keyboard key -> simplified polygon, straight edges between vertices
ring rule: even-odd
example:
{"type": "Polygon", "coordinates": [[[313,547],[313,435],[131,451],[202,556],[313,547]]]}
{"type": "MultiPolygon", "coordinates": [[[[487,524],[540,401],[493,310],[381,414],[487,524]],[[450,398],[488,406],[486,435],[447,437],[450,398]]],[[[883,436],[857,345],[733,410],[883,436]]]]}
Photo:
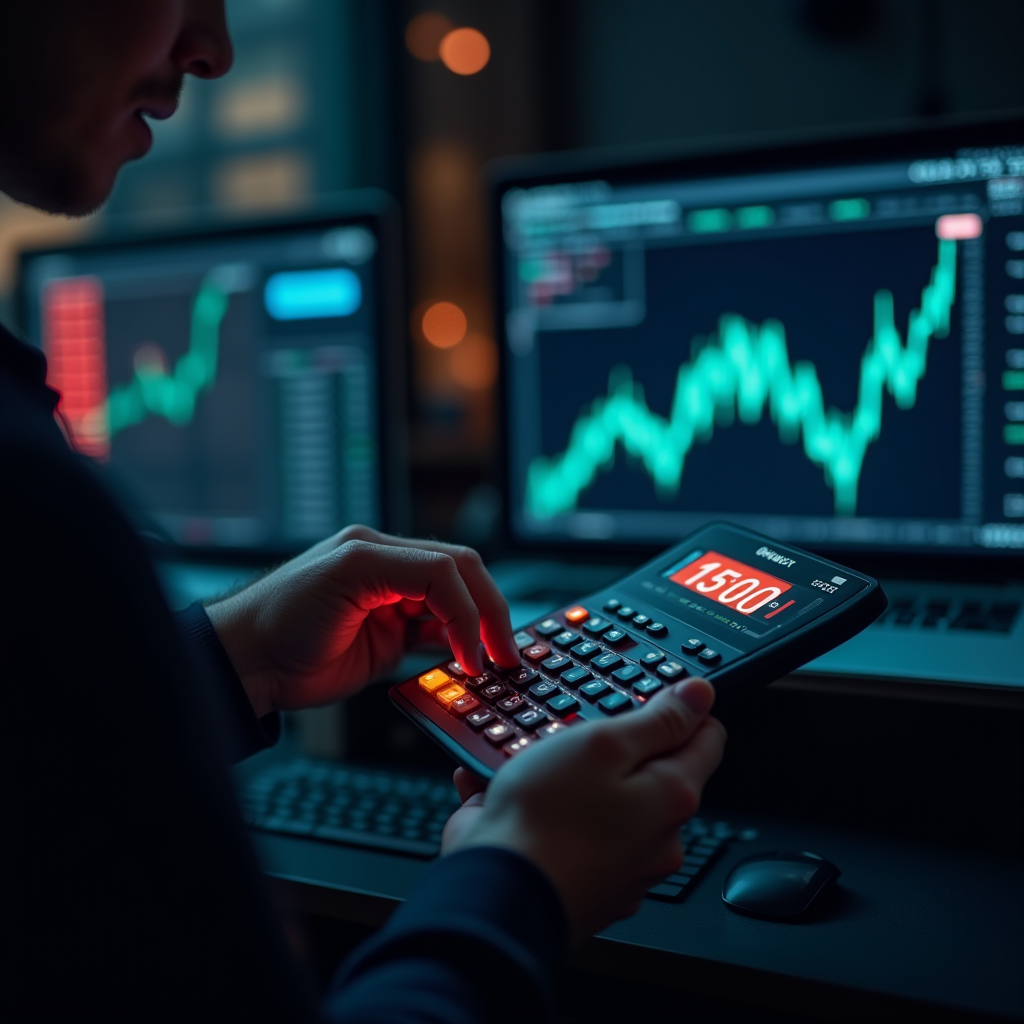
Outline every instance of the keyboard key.
{"type": "Polygon", "coordinates": [[[509,738],[515,735],[511,726],[504,722],[498,721],[493,724],[487,726],[484,730],[484,736],[488,741],[497,746],[504,744],[509,738]]]}
{"type": "Polygon", "coordinates": [[[642,671],[637,665],[631,664],[627,664],[612,673],[612,677],[619,682],[627,685],[643,675],[642,671]]]}
{"type": "Polygon", "coordinates": [[[560,717],[565,717],[574,712],[579,708],[579,701],[572,694],[563,693],[547,701],[546,709],[560,717]]]}
{"type": "Polygon", "coordinates": [[[445,672],[439,668],[435,668],[421,675],[418,680],[420,687],[428,693],[433,693],[440,689],[451,681],[450,676],[445,672]]]}
{"type": "Polygon", "coordinates": [[[577,605],[567,610],[564,617],[567,622],[574,624],[581,622],[589,618],[590,612],[583,606],[577,605]]]}
{"type": "Polygon", "coordinates": [[[451,661],[446,667],[446,671],[453,677],[463,677],[467,675],[460,663],[456,661],[451,661]]]}
{"type": "Polygon", "coordinates": [[[696,638],[691,638],[684,641],[681,646],[684,653],[688,652],[695,653],[699,652],[704,649],[705,645],[702,641],[696,638]]]}
{"type": "Polygon", "coordinates": [[[529,706],[527,702],[523,696],[517,693],[513,693],[497,702],[497,708],[506,715],[515,715],[529,706]]]}
{"type": "Polygon", "coordinates": [[[556,654],[547,658],[541,663],[544,670],[551,674],[558,675],[567,670],[573,667],[574,664],[571,658],[561,654],[556,654]]]}
{"type": "Polygon", "coordinates": [[[482,709],[481,710],[473,712],[466,716],[465,722],[474,730],[478,730],[495,720],[495,716],[489,711],[482,709]]]}
{"type": "Polygon", "coordinates": [[[632,621],[633,624],[638,627],[645,627],[651,621],[651,617],[643,613],[639,613],[633,616],[632,621]]]}
{"type": "Polygon", "coordinates": [[[648,890],[647,895],[655,899],[668,900],[674,899],[681,895],[683,891],[683,887],[676,885],[672,885],[664,882],[655,886],[648,890]]]}
{"type": "Polygon", "coordinates": [[[634,706],[632,701],[626,694],[616,691],[614,691],[599,700],[598,705],[604,713],[611,715],[615,715],[630,709],[634,706]]]}
{"type": "Polygon", "coordinates": [[[585,661],[591,658],[603,650],[597,643],[587,640],[571,648],[571,652],[577,659],[585,661]]]}
{"type": "Polygon", "coordinates": [[[627,606],[620,606],[616,611],[616,615],[620,618],[626,620],[631,619],[636,614],[636,610],[634,608],[627,606]]]}
{"type": "Polygon", "coordinates": [[[451,702],[448,706],[449,712],[459,717],[464,717],[480,707],[480,701],[475,697],[466,693],[465,695],[451,702]]]}
{"type": "Polygon", "coordinates": [[[650,667],[655,666],[665,659],[666,655],[662,651],[651,648],[644,648],[636,657],[641,664],[650,667]]]}
{"type": "Polygon", "coordinates": [[[609,672],[623,664],[624,659],[615,652],[605,652],[592,660],[591,665],[595,668],[602,672],[609,672]]]}
{"type": "Polygon", "coordinates": [[[530,646],[535,643],[534,638],[527,631],[520,631],[514,634],[514,640],[519,650],[521,651],[526,647],[530,646]]]}
{"type": "Polygon", "coordinates": [[[534,627],[535,632],[544,638],[548,638],[562,631],[564,627],[562,624],[553,618],[548,618],[534,627]]]}
{"type": "Polygon", "coordinates": [[[532,662],[536,663],[541,661],[550,655],[552,649],[546,644],[539,643],[524,649],[522,653],[525,658],[532,662]]]}
{"type": "Polygon", "coordinates": [[[607,612],[614,612],[621,606],[621,602],[614,598],[605,601],[602,607],[607,612]]]}
{"type": "Polygon", "coordinates": [[[721,656],[719,652],[709,648],[704,648],[698,655],[698,660],[706,664],[714,664],[721,660],[721,656]]]}
{"type": "Polygon", "coordinates": [[[533,731],[541,725],[550,720],[545,715],[532,707],[515,715],[515,721],[520,727],[529,731],[533,731]]]}
{"type": "Polygon", "coordinates": [[[540,678],[538,673],[528,666],[523,666],[512,671],[508,677],[510,682],[518,688],[522,689],[527,687],[540,678]]]}
{"type": "Polygon", "coordinates": [[[545,680],[538,683],[530,687],[529,692],[530,697],[539,703],[543,703],[562,692],[556,684],[545,680]]]}
{"type": "Polygon", "coordinates": [[[592,703],[611,690],[610,684],[601,680],[596,680],[580,687],[580,693],[583,697],[592,703]]]}
{"type": "Polygon", "coordinates": [[[565,648],[571,647],[582,639],[580,634],[567,630],[551,638],[552,642],[557,646],[565,648]]]}
{"type": "Polygon", "coordinates": [[[504,697],[509,693],[508,687],[498,681],[486,687],[480,691],[480,697],[488,703],[493,704],[504,697]]]}
{"type": "Polygon", "coordinates": [[[467,694],[464,687],[457,683],[453,683],[448,686],[436,691],[434,695],[436,700],[446,708],[457,699],[467,694]]]}
{"type": "Polygon", "coordinates": [[[587,668],[581,667],[576,667],[562,674],[561,679],[562,682],[574,688],[581,684],[593,678],[591,673],[587,668]]]}
{"type": "Polygon", "coordinates": [[[520,753],[531,745],[532,741],[526,737],[521,737],[506,745],[503,749],[506,756],[511,757],[520,753]]]}
{"type": "Polygon", "coordinates": [[[633,692],[641,696],[647,697],[661,689],[662,684],[659,680],[644,676],[633,683],[632,688],[633,692]]]}
{"type": "Polygon", "coordinates": [[[594,617],[583,623],[582,628],[583,632],[595,636],[600,635],[612,627],[612,623],[608,620],[598,617],[594,617]]]}
{"type": "Polygon", "coordinates": [[[617,645],[624,642],[629,639],[629,634],[622,630],[617,628],[606,631],[602,637],[603,641],[611,645],[617,645]]]}
{"type": "Polygon", "coordinates": [[[686,670],[683,665],[673,661],[668,661],[658,666],[657,673],[664,678],[671,681],[677,679],[683,675],[686,670]]]}
{"type": "Polygon", "coordinates": [[[649,635],[657,637],[667,634],[667,628],[663,623],[655,621],[647,624],[646,629],[649,635]]]}
{"type": "Polygon", "coordinates": [[[566,731],[568,727],[562,721],[552,721],[537,730],[537,737],[541,738],[554,735],[560,732],[566,731]]]}
{"type": "Polygon", "coordinates": [[[494,684],[498,681],[494,676],[488,673],[484,673],[476,677],[470,677],[465,680],[463,684],[470,692],[477,693],[487,686],[494,684]]]}

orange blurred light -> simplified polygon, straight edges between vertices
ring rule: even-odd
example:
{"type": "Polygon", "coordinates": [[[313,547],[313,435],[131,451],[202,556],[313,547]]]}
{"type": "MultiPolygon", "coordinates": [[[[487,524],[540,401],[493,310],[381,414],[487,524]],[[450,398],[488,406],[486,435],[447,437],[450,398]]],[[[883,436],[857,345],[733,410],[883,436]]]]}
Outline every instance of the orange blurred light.
{"type": "Polygon", "coordinates": [[[439,348],[449,348],[458,344],[465,337],[467,329],[467,320],[463,310],[453,303],[444,301],[432,304],[426,309],[421,322],[421,328],[424,336],[429,343],[439,348]]]}
{"type": "Polygon", "coordinates": [[[470,390],[486,390],[493,386],[497,378],[498,370],[498,355],[496,345],[490,337],[482,334],[472,333],[452,353],[450,359],[450,373],[457,383],[470,390]]]}
{"type": "Polygon", "coordinates": [[[476,29],[464,27],[449,31],[441,41],[439,51],[440,59],[449,70],[460,75],[471,75],[483,70],[490,58],[490,46],[486,37],[476,29]]]}
{"type": "Polygon", "coordinates": [[[414,57],[422,61],[429,62],[437,61],[440,57],[439,49],[441,42],[455,27],[447,17],[435,12],[428,12],[418,15],[410,20],[406,28],[405,39],[407,48],[414,57]]]}

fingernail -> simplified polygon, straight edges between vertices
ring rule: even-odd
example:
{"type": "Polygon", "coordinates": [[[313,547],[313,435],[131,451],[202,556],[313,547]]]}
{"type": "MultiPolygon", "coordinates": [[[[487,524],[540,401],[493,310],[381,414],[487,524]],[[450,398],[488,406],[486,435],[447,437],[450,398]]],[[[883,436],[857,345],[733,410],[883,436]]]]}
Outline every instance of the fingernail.
{"type": "Polygon", "coordinates": [[[695,712],[702,713],[707,710],[708,703],[704,686],[698,685],[699,679],[691,677],[675,684],[672,688],[673,696],[679,699],[695,712]]]}

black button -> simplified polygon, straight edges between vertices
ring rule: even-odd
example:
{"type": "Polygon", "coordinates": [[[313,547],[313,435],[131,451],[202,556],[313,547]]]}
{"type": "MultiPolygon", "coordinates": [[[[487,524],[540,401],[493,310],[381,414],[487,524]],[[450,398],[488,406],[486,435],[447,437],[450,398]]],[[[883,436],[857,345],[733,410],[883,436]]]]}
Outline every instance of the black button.
{"type": "Polygon", "coordinates": [[[632,701],[626,694],[616,691],[602,698],[598,701],[598,705],[604,713],[611,715],[618,714],[633,707],[632,701]]]}
{"type": "Polygon", "coordinates": [[[485,728],[483,733],[486,739],[493,744],[500,746],[511,737],[515,735],[514,730],[506,723],[499,721],[489,725],[485,728]]]}
{"type": "Polygon", "coordinates": [[[577,710],[580,706],[578,700],[570,694],[563,693],[558,696],[551,699],[546,706],[548,710],[560,717],[565,717],[577,710]]]}
{"type": "Polygon", "coordinates": [[[693,652],[695,653],[701,651],[705,646],[703,642],[696,638],[690,638],[682,643],[681,647],[684,652],[693,652]]]}
{"type": "Polygon", "coordinates": [[[644,627],[651,621],[651,617],[643,613],[639,613],[634,616],[632,620],[633,624],[639,627],[644,627]]]}
{"type": "Polygon", "coordinates": [[[593,659],[591,666],[602,672],[609,672],[623,664],[623,658],[619,655],[613,652],[607,652],[593,659]]]}
{"type": "Polygon", "coordinates": [[[548,638],[562,631],[564,627],[561,623],[551,617],[534,626],[535,633],[543,637],[548,638]]]}
{"type": "Polygon", "coordinates": [[[523,666],[512,671],[508,677],[510,682],[521,689],[530,685],[540,678],[538,673],[527,666],[523,666]]]}
{"type": "Polygon", "coordinates": [[[629,639],[629,634],[622,630],[617,628],[606,631],[601,638],[606,643],[614,645],[620,644],[629,639]]]}
{"type": "Polygon", "coordinates": [[[446,666],[446,670],[450,676],[461,677],[465,676],[467,674],[459,662],[453,661],[446,666]]]}
{"type": "Polygon", "coordinates": [[[648,890],[647,895],[650,897],[661,900],[673,900],[680,896],[684,890],[682,886],[663,883],[662,882],[648,890]]]}
{"type": "Polygon", "coordinates": [[[631,664],[627,664],[613,673],[613,678],[624,684],[628,684],[642,675],[642,671],[637,665],[631,664]]]}
{"type": "Polygon", "coordinates": [[[552,638],[552,643],[560,647],[570,647],[578,642],[582,639],[580,634],[573,632],[569,630],[565,630],[552,638]]]}
{"type": "Polygon", "coordinates": [[[632,686],[632,691],[641,696],[648,696],[660,689],[663,684],[658,680],[646,676],[635,681],[632,686]]]}
{"type": "Polygon", "coordinates": [[[648,666],[652,666],[656,665],[665,659],[666,655],[662,651],[648,648],[643,650],[636,658],[642,664],[648,666]]]}
{"type": "Polygon", "coordinates": [[[664,678],[670,680],[675,680],[684,674],[686,670],[682,665],[673,661],[668,661],[658,666],[657,673],[664,678]]]}
{"type": "Polygon", "coordinates": [[[485,673],[479,676],[466,679],[463,684],[471,692],[477,693],[485,687],[493,684],[497,681],[494,676],[488,673],[485,673]]]}
{"type": "Polygon", "coordinates": [[[497,682],[483,688],[480,692],[479,696],[487,702],[492,704],[506,696],[509,692],[508,687],[501,683],[497,682]]]}
{"type": "Polygon", "coordinates": [[[572,659],[562,654],[555,654],[541,662],[542,668],[549,673],[556,675],[573,667],[573,663],[572,659]]]}
{"type": "Polygon", "coordinates": [[[519,694],[511,694],[511,695],[497,702],[497,708],[504,713],[510,715],[516,714],[528,707],[527,702],[523,696],[519,694]]]}
{"type": "Polygon", "coordinates": [[[614,612],[620,607],[621,603],[619,600],[612,598],[604,602],[603,609],[608,612],[614,612]]]}
{"type": "Polygon", "coordinates": [[[617,616],[623,619],[630,619],[636,614],[636,610],[629,606],[622,606],[616,610],[617,616]]]}
{"type": "Polygon", "coordinates": [[[571,648],[571,653],[580,660],[587,660],[601,652],[602,648],[596,643],[592,641],[585,641],[571,648]]]}
{"type": "Polygon", "coordinates": [[[609,684],[601,680],[596,680],[580,687],[580,694],[586,698],[590,703],[594,701],[611,690],[609,684]]]}
{"type": "Polygon", "coordinates": [[[529,689],[529,696],[539,703],[543,703],[553,696],[561,692],[559,688],[556,684],[545,680],[535,684],[529,689]]]}
{"type": "Polygon", "coordinates": [[[720,660],[721,656],[718,651],[708,648],[704,648],[698,655],[698,660],[708,664],[712,664],[720,660]]]}
{"type": "Polygon", "coordinates": [[[585,667],[576,667],[562,674],[561,681],[570,686],[575,687],[591,679],[593,674],[585,667]]]}
{"type": "Polygon", "coordinates": [[[549,720],[547,716],[532,707],[519,713],[514,716],[516,723],[526,730],[532,731],[549,720]]]}
{"type": "Polygon", "coordinates": [[[583,631],[591,635],[599,635],[610,628],[613,624],[609,621],[598,617],[593,617],[585,622],[582,627],[583,631]]]}
{"type": "Polygon", "coordinates": [[[663,623],[657,622],[651,622],[645,627],[648,633],[653,636],[660,636],[667,633],[667,628],[663,623]]]}
{"type": "Polygon", "coordinates": [[[490,712],[482,709],[472,713],[465,718],[466,723],[473,729],[481,729],[490,722],[494,721],[494,715],[490,712]]]}

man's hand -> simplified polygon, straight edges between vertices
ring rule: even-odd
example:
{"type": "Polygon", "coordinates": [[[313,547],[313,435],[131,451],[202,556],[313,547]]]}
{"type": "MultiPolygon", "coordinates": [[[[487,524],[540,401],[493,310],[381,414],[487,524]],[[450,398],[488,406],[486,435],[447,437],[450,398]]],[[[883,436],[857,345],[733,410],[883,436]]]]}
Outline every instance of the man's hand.
{"type": "Polygon", "coordinates": [[[655,697],[645,707],[612,720],[574,725],[567,732],[545,739],[504,765],[485,790],[481,780],[460,768],[454,778],[464,803],[445,826],[444,853],[471,846],[501,846],[520,852],[543,870],[563,897],[574,939],[578,942],[612,921],[635,913],[647,889],[678,868],[684,860],[678,828],[696,812],[704,785],[722,759],[726,735],[720,722],[708,714],[715,698],[712,686],[702,679],[687,679],[655,697]]]}
{"type": "Polygon", "coordinates": [[[320,543],[237,594],[210,606],[207,612],[258,714],[325,704],[352,693],[397,663],[408,648],[419,643],[449,643],[456,657],[472,674],[482,672],[481,637],[489,655],[502,665],[519,665],[506,602],[475,551],[454,545],[398,539],[361,526],[353,526],[320,543]]]}

